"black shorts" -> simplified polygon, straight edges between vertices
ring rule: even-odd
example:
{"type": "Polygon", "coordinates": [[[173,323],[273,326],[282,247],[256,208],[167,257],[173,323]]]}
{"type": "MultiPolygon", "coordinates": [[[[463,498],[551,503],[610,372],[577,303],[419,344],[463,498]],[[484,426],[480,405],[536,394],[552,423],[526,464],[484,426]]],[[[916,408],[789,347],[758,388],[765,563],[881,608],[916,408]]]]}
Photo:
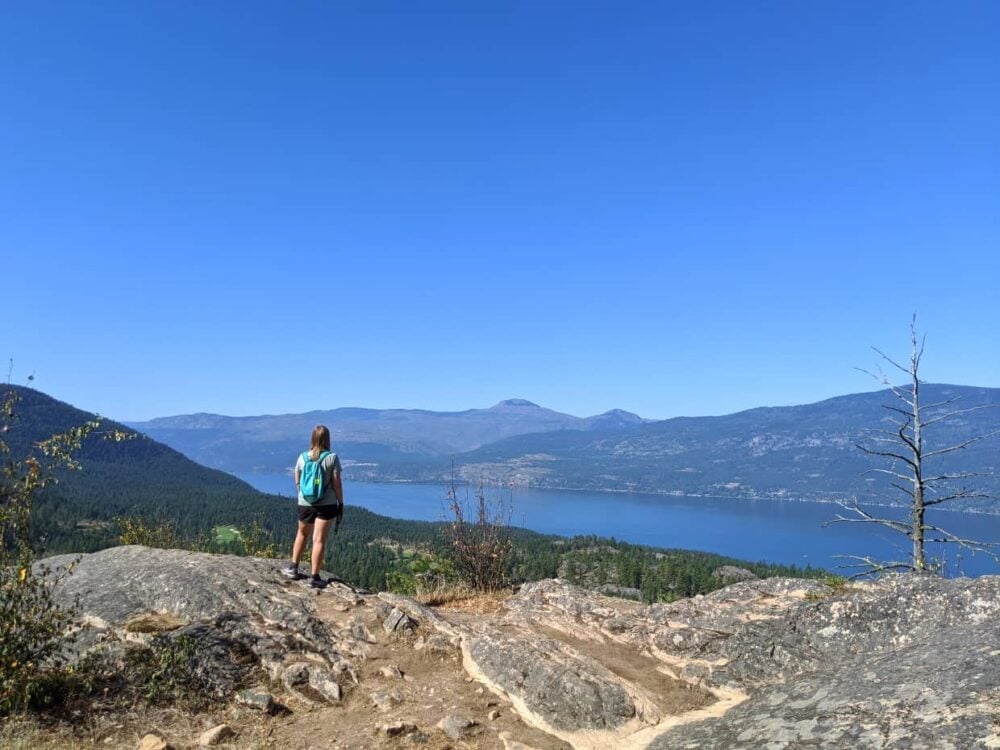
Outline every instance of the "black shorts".
{"type": "Polygon", "coordinates": [[[306,506],[298,505],[297,510],[298,520],[303,523],[308,524],[313,524],[317,519],[326,520],[332,520],[337,517],[339,505],[335,503],[331,504],[312,506],[306,506]]]}

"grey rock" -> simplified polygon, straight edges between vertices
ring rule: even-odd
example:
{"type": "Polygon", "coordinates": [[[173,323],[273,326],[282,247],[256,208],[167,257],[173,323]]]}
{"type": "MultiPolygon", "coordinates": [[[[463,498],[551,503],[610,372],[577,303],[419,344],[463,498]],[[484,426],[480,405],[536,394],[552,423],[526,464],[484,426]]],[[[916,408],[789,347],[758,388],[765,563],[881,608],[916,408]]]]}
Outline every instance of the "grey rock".
{"type": "MultiPolygon", "coordinates": [[[[777,579],[745,581],[701,597],[644,607],[610,600],[556,580],[528,584],[506,604],[500,623],[512,629],[522,622],[554,632],[561,627],[592,643],[602,639],[638,653],[654,654],[685,681],[747,696],[716,718],[688,722],[665,730],[648,743],[650,750],[692,750],[699,748],[790,750],[794,748],[920,750],[927,748],[960,750],[1000,746],[995,717],[1000,714],[1000,577],[947,580],[931,576],[905,575],[836,590],[817,582],[777,579]]],[[[572,711],[575,702],[553,692],[531,691],[531,680],[550,671],[560,660],[548,657],[540,639],[514,647],[509,641],[477,649],[475,634],[468,639],[469,655],[487,678],[512,695],[520,697],[534,715],[569,736],[581,727],[604,733],[609,747],[626,738],[613,727],[625,714],[616,710],[601,724],[580,719],[602,715],[598,703],[572,711]]],[[[599,671],[576,669],[577,678],[597,676],[599,671]]]]}
{"type": "Polygon", "coordinates": [[[453,653],[457,647],[450,637],[441,633],[433,633],[425,637],[421,636],[414,644],[414,649],[420,651],[425,651],[429,653],[445,655],[453,653]]]}
{"type": "Polygon", "coordinates": [[[309,683],[310,678],[310,665],[304,662],[297,662],[288,666],[283,670],[281,679],[283,684],[287,689],[293,690],[299,686],[309,683]]]}
{"type": "Polygon", "coordinates": [[[273,714],[278,712],[280,706],[275,699],[273,695],[266,691],[261,689],[246,689],[236,694],[236,703],[257,709],[268,714],[273,714]]]}
{"type": "Polygon", "coordinates": [[[712,574],[715,578],[733,582],[756,580],[757,576],[751,571],[745,568],[728,565],[724,565],[714,570],[712,574]]]}
{"type": "Polygon", "coordinates": [[[399,608],[393,608],[384,621],[382,627],[388,633],[398,633],[406,631],[414,631],[418,625],[415,621],[399,608]]]}
{"type": "Polygon", "coordinates": [[[360,621],[353,621],[350,626],[350,633],[358,641],[369,644],[373,644],[377,643],[377,639],[364,622],[360,621]]]}
{"type": "Polygon", "coordinates": [[[377,709],[384,712],[389,710],[396,705],[401,703],[406,699],[400,690],[393,690],[391,691],[376,691],[371,694],[371,700],[377,709]]]}
{"type": "Polygon", "coordinates": [[[321,695],[327,702],[334,703],[340,702],[343,698],[343,692],[339,683],[329,671],[318,667],[314,667],[309,670],[309,677],[308,682],[309,686],[321,695]]]}
{"type": "Polygon", "coordinates": [[[430,627],[451,637],[457,637],[461,635],[461,629],[447,620],[432,609],[415,601],[410,598],[386,592],[378,593],[378,599],[402,611],[421,627],[430,627]]]}
{"type": "Polygon", "coordinates": [[[382,731],[388,736],[393,737],[408,734],[415,731],[417,727],[413,723],[402,721],[397,721],[382,726],[382,731]]]}
{"type": "MultiPolygon", "coordinates": [[[[91,626],[83,631],[68,657],[74,659],[114,637],[124,638],[126,629],[148,621],[150,613],[156,613],[164,638],[189,638],[196,643],[192,668],[200,687],[217,699],[231,696],[251,680],[258,669],[276,677],[279,667],[297,653],[318,656],[332,666],[355,653],[316,616],[315,601],[302,586],[290,585],[278,572],[279,563],[270,560],[123,545],[80,557],[71,575],[65,576],[53,589],[58,604],[76,605],[91,626]]],[[[44,564],[57,568],[67,566],[78,558],[76,554],[45,559],[44,564]]],[[[348,587],[331,583],[330,590],[343,590],[356,598],[348,587]]]]}
{"type": "Polygon", "coordinates": [[[717,676],[719,680],[750,686],[785,680],[795,675],[850,661],[851,656],[871,656],[900,649],[934,637],[957,626],[983,624],[1000,615],[1000,577],[993,576],[976,579],[944,579],[927,575],[900,575],[855,587],[841,594],[797,602],[782,618],[748,623],[719,644],[718,653],[730,662],[717,676]]]}
{"type": "Polygon", "coordinates": [[[739,750],[767,747],[776,750],[811,747],[903,750],[989,748],[998,741],[996,718],[1000,709],[1000,667],[997,660],[1000,641],[1000,622],[953,627],[895,651],[851,656],[786,682],[763,688],[721,717],[667,731],[650,745],[650,750],[691,750],[704,747],[723,747],[739,750]]]}
{"type": "Polygon", "coordinates": [[[519,696],[530,709],[556,728],[568,730],[614,728],[636,716],[636,707],[631,697],[614,674],[599,664],[579,657],[551,638],[510,638],[500,633],[487,631],[468,636],[466,643],[469,655],[488,679],[508,693],[519,696]]]}
{"type": "Polygon", "coordinates": [[[479,728],[479,724],[474,720],[455,715],[448,715],[438,722],[437,727],[443,731],[448,737],[454,741],[458,741],[474,733],[479,728]]]}

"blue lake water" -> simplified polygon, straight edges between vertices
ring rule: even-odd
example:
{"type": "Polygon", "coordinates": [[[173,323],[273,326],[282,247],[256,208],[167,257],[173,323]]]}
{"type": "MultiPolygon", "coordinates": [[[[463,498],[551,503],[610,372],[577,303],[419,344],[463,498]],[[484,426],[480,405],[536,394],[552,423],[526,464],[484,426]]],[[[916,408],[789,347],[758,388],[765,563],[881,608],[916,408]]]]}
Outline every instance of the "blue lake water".
{"type": "MultiPolygon", "coordinates": [[[[622,493],[601,493],[517,488],[502,494],[512,502],[512,524],[540,532],[568,536],[592,534],[645,545],[709,551],[742,559],[821,567],[835,572],[848,573],[838,555],[866,555],[881,559],[907,559],[907,541],[903,536],[869,524],[840,524],[824,528],[822,524],[834,518],[840,509],[832,504],[766,500],[733,500],[622,493]]],[[[439,521],[445,519],[445,487],[435,485],[346,483],[344,496],[348,505],[359,505],[379,514],[404,519],[439,521]]],[[[1000,516],[949,512],[932,513],[927,519],[959,536],[987,542],[1000,542],[1000,516]]],[[[964,575],[998,574],[1000,566],[983,554],[972,555],[947,544],[947,562],[958,565],[964,575]]],[[[295,487],[289,475],[240,475],[243,479],[262,491],[290,496],[295,487]]],[[[899,508],[878,510],[899,515],[899,508]]]]}

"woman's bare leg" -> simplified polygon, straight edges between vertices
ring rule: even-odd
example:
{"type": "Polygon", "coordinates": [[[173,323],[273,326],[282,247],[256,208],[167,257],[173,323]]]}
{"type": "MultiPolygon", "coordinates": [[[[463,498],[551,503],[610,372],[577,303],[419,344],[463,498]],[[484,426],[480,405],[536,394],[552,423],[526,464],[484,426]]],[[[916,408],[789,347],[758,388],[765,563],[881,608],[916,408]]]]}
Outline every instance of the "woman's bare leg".
{"type": "Polygon", "coordinates": [[[333,522],[332,520],[317,519],[315,523],[315,527],[313,531],[313,537],[311,557],[311,568],[313,576],[318,575],[322,567],[325,551],[326,542],[330,527],[333,522]]]}
{"type": "Polygon", "coordinates": [[[296,536],[293,544],[292,561],[297,567],[301,559],[307,541],[312,531],[313,524],[309,524],[299,521],[296,536]]]}

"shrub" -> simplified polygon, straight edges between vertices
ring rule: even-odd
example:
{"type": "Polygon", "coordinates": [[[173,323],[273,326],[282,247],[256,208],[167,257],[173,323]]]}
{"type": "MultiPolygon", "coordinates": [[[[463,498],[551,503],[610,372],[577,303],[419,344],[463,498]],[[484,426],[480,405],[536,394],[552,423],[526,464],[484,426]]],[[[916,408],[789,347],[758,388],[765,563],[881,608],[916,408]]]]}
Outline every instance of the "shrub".
{"type": "MultiPolygon", "coordinates": [[[[68,627],[75,617],[75,611],[59,607],[53,596],[52,587],[71,567],[56,575],[45,565],[36,564],[31,520],[34,498],[39,491],[55,481],[55,471],[60,468],[75,469],[80,467],[74,456],[85,438],[100,426],[98,419],[36,443],[26,456],[14,457],[6,437],[18,427],[17,406],[20,396],[12,389],[8,389],[0,405],[0,557],[0,715],[27,707],[61,667],[60,653],[67,638],[68,627]]],[[[117,440],[125,439],[120,432],[111,432],[108,436],[117,440]]]]}
{"type": "Polygon", "coordinates": [[[137,516],[117,517],[114,520],[118,528],[118,543],[122,545],[139,545],[156,548],[167,549],[174,549],[184,547],[177,530],[177,525],[175,521],[167,520],[153,520],[137,516]]]}
{"type": "Polygon", "coordinates": [[[445,590],[455,586],[459,581],[459,577],[452,562],[448,559],[432,553],[417,552],[407,557],[403,557],[397,564],[397,567],[387,574],[386,585],[390,591],[419,598],[424,598],[436,595],[445,590]]]}
{"type": "Polygon", "coordinates": [[[476,489],[474,506],[470,509],[459,499],[453,479],[447,494],[449,520],[444,530],[447,553],[459,578],[471,588],[481,591],[494,591],[504,587],[507,583],[506,571],[511,558],[513,544],[510,532],[511,504],[500,495],[488,498],[482,482],[476,489]]]}

